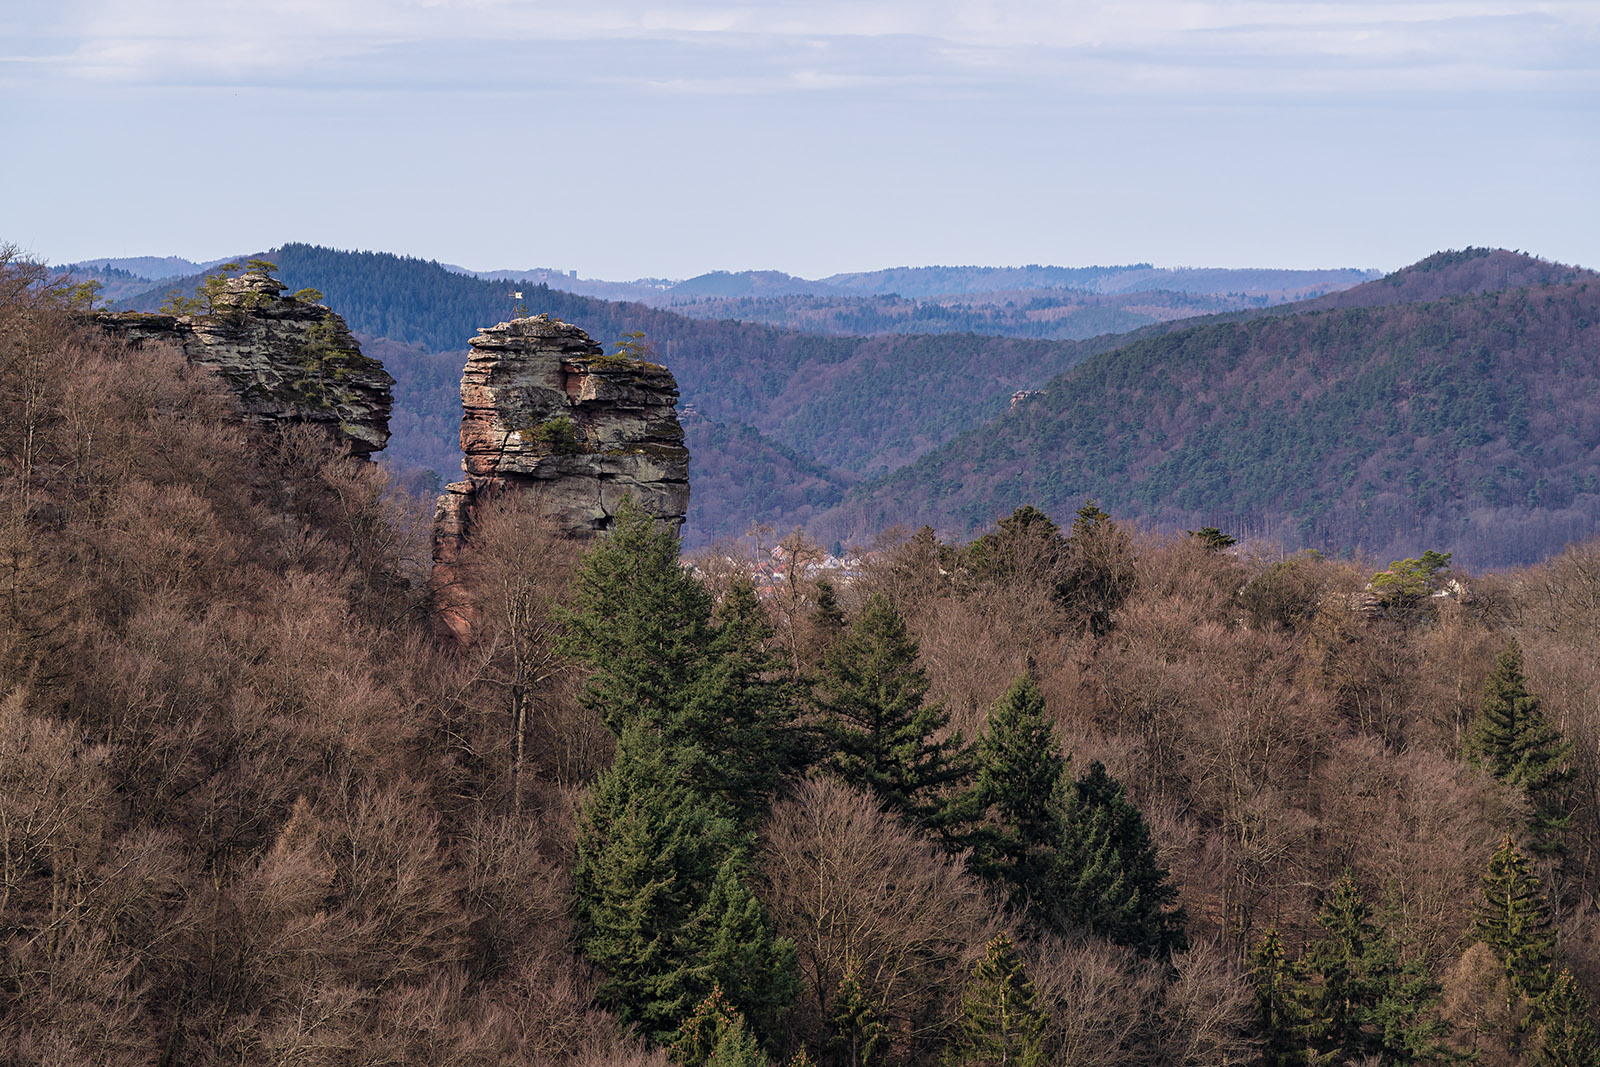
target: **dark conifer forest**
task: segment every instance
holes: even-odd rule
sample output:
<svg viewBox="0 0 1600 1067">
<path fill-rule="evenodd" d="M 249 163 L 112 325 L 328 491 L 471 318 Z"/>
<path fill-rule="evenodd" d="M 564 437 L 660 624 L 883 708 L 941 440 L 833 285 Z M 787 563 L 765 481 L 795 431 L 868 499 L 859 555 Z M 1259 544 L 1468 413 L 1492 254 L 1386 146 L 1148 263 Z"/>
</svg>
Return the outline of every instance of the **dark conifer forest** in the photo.
<svg viewBox="0 0 1600 1067">
<path fill-rule="evenodd" d="M 684 558 L 678 537 L 629 504 L 592 544 L 561 540 L 533 500 L 503 494 L 482 506 L 456 576 L 479 615 L 466 643 L 443 634 L 429 610 L 427 512 L 380 467 L 340 456 L 319 433 L 250 429 L 219 382 L 168 350 L 123 350 L 84 324 L 82 293 L 10 252 L 0 257 L 0 1062 L 9 1065 L 955 1065 L 1483 1064 L 1498 1067 L 1600 1065 L 1600 655 L 1600 542 L 1585 539 L 1530 565 L 1486 573 L 1430 547 L 1386 566 L 1238 541 L 1217 526 L 1157 534 L 1126 518 L 1118 498 L 1072 499 L 1061 522 L 1028 505 L 962 536 L 882 531 L 838 583 L 796 564 L 776 584 L 721 551 Z M 1560 342 L 1591 336 L 1580 281 L 1542 295 L 1463 297 L 1446 321 L 1503 330 L 1565 381 Z M 1461 431 L 1549 449 L 1539 396 L 1466 394 Z M 1403 347 L 1412 320 L 1367 312 L 1415 374 L 1436 363 Z M 1340 322 L 1252 322 L 1240 344 Z M 1132 361 L 1119 389 L 1165 380 Z M 796 531 L 790 559 L 821 554 Z M 1407 419 L 1447 417 L 1420 403 Z"/>
</svg>

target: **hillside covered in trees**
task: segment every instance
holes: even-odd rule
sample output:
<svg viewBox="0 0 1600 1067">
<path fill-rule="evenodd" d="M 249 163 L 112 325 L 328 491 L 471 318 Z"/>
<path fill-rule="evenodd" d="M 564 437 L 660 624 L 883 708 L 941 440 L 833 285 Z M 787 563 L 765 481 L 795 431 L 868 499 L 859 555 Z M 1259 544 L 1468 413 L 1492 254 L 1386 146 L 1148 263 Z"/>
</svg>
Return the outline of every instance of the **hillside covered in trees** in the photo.
<svg viewBox="0 0 1600 1067">
<path fill-rule="evenodd" d="M 482 513 L 457 575 L 482 612 L 465 644 L 433 626 L 415 512 L 377 466 L 348 462 L 316 434 L 248 432 L 222 387 L 168 351 L 124 351 L 85 327 L 71 293 L 9 254 L 0 263 L 0 832 L 0 1057 L 20 1064 L 945 1065 L 1485 1064 L 1597 1065 L 1594 998 L 1600 991 L 1600 543 L 1516 571 L 1468 575 L 1434 551 L 1377 573 L 1316 555 L 1250 554 L 1217 529 L 1155 538 L 1085 502 L 1066 528 L 1025 507 L 969 542 L 885 538 L 846 586 L 822 584 L 804 565 L 821 552 L 800 535 L 786 537 L 784 579 L 758 593 L 741 563 L 712 553 L 683 568 L 677 539 L 635 511 L 588 547 L 552 538 L 532 502 L 504 496 Z"/>
<path fill-rule="evenodd" d="M 1112 510 L 1171 526 L 1213 524 L 1237 534 L 1327 549 L 1363 549 L 1384 560 L 1440 546 L 1479 566 L 1533 561 L 1592 531 L 1600 514 L 1600 420 L 1595 407 L 1600 368 L 1600 276 L 1507 254 L 1480 250 L 1437 256 L 1395 276 L 1335 295 L 1329 310 L 1282 308 L 1241 321 L 1208 322 L 1133 341 L 1061 375 L 1024 406 L 958 438 L 864 491 L 816 529 L 829 538 L 906 521 L 970 531 L 1025 502 L 1058 514 L 1090 495 Z"/>
</svg>

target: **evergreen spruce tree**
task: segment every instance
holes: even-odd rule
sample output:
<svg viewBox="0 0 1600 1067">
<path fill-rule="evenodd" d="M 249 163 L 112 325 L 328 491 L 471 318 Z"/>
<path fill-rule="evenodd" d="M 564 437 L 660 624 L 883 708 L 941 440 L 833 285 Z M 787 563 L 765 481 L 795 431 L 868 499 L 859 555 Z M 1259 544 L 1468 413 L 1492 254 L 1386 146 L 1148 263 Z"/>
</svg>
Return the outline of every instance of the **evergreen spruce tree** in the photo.
<svg viewBox="0 0 1600 1067">
<path fill-rule="evenodd" d="M 1021 906 L 1049 897 L 1067 800 L 1066 764 L 1039 686 L 1030 676 L 1019 678 L 989 712 L 987 727 L 977 744 L 978 772 L 974 790 L 977 807 L 988 813 L 988 824 L 975 840 L 973 864 L 981 875 L 1007 885 L 1013 902 Z"/>
<path fill-rule="evenodd" d="M 1047 1018 L 1039 1004 L 1037 994 L 1008 935 L 1001 932 L 990 941 L 984 957 L 976 963 L 963 997 L 959 1034 L 951 1059 L 952 1063 L 991 1065 L 998 1067 L 1042 1067 L 1046 1060 L 1042 1042 Z"/>
<path fill-rule="evenodd" d="M 660 732 L 664 746 L 673 750 L 689 783 L 701 792 L 721 798 L 748 829 L 759 819 L 779 778 L 798 766 L 803 748 L 795 725 L 797 696 L 782 672 L 782 660 L 767 647 L 773 632 L 749 582 L 734 584 L 716 621 L 709 594 L 678 561 L 678 538 L 626 498 L 619 508 L 613 530 L 586 554 L 575 577 L 574 608 L 565 614 L 567 650 L 583 658 L 591 669 L 582 698 L 617 735 L 635 719 Z"/>
<path fill-rule="evenodd" d="M 624 730 L 613 767 L 599 780 L 581 814 L 574 878 L 578 943 L 582 953 L 604 973 L 600 999 L 654 1042 L 667 1042 L 694 1006 L 719 984 L 733 1005 L 746 1013 L 771 1016 L 777 999 L 790 995 L 796 982 L 793 944 L 770 935 L 745 882 L 750 844 L 726 808 L 688 786 L 681 752 L 663 746 L 659 736 L 637 721 Z"/>
<path fill-rule="evenodd" d="M 1535 1002 L 1550 986 L 1555 937 L 1550 907 L 1531 861 L 1519 851 L 1508 833 L 1488 864 L 1481 885 L 1481 896 L 1474 913 L 1472 926 L 1474 937 L 1490 947 L 1505 966 L 1511 992 Z"/>
<path fill-rule="evenodd" d="M 1428 1063 L 1451 1058 L 1442 1042 L 1449 1029 L 1439 1012 L 1441 990 L 1430 974 L 1424 959 L 1418 955 L 1403 961 L 1392 933 L 1392 923 L 1383 923 L 1379 930 L 1381 936 L 1369 951 L 1369 970 L 1384 977 L 1383 986 L 1371 1012 L 1371 1019 L 1377 1035 L 1377 1046 L 1385 1057 L 1396 1063 Z"/>
<path fill-rule="evenodd" d="M 724 858 L 696 924 L 683 935 L 699 954 L 700 965 L 718 985 L 733 990 L 745 1018 L 765 1033 L 771 1034 L 780 1014 L 793 1002 L 799 983 L 797 952 L 793 942 L 776 936 L 767 924 L 763 907 L 748 885 L 748 859 L 744 851 L 735 851 Z"/>
<path fill-rule="evenodd" d="M 626 496 L 617 510 L 612 529 L 585 554 L 575 574 L 572 609 L 564 615 L 567 632 L 563 649 L 584 661 L 592 670 L 581 693 L 584 706 L 598 714 L 615 735 L 631 720 L 640 719 L 661 728 L 679 718 L 684 700 L 703 667 L 710 647 L 711 597 L 679 562 L 680 543 L 676 535 Z"/>
<path fill-rule="evenodd" d="M 1569 969 L 1563 968 L 1555 977 L 1541 1002 L 1542 1021 L 1529 1060 L 1531 1067 L 1600 1067 L 1600 1040 L 1590 1019 L 1591 1004 Z"/>
<path fill-rule="evenodd" d="M 1299 968 L 1302 980 L 1294 992 L 1305 1051 L 1304 1062 L 1354 1062 L 1370 1056 L 1385 1064 L 1426 1063 L 1448 1057 L 1439 1040 L 1446 1029 L 1438 1013 L 1439 991 L 1420 961 L 1403 962 L 1387 923 L 1375 919 L 1358 885 L 1348 871 L 1333 886 L 1317 919 L 1327 934 L 1309 949 Z"/>
<path fill-rule="evenodd" d="M 816 692 L 820 740 L 828 769 L 846 782 L 872 791 L 888 810 L 940 836 L 949 848 L 963 843 L 965 810 L 955 792 L 973 775 L 970 752 L 958 733 L 942 740 L 934 740 L 949 719 L 941 705 L 924 703 L 930 682 L 916 662 L 919 651 L 899 615 L 882 595 L 871 596 L 847 632 L 829 648 Z"/>
<path fill-rule="evenodd" d="M 696 1008 L 694 1013 L 680 1026 L 669 1048 L 671 1059 L 685 1067 L 767 1067 L 770 1062 L 741 1013 L 723 996 L 720 987 L 714 987 L 712 991 Z"/>
<path fill-rule="evenodd" d="M 727 999 L 718 984 L 696 1007 L 693 1013 L 683 1021 L 668 1048 L 669 1054 L 674 1061 L 687 1067 L 702 1067 L 711 1056 L 726 1029 L 742 1021 L 742 1017 Z"/>
<path fill-rule="evenodd" d="M 811 618 L 812 624 L 820 632 L 833 636 L 843 632 L 848 625 L 839 603 L 836 590 L 832 582 L 825 577 L 819 577 L 816 582 L 815 591 L 815 605 Z"/>
<path fill-rule="evenodd" d="M 670 742 L 690 746 L 701 758 L 690 774 L 697 787 L 726 801 L 746 827 L 752 827 L 763 813 L 780 777 L 797 769 L 804 761 L 804 750 L 796 719 L 798 695 L 786 672 L 784 659 L 768 645 L 774 633 L 749 581 L 739 581 L 729 588 L 710 639 L 707 657 L 685 692 L 681 709 L 667 728 Z"/>
<path fill-rule="evenodd" d="M 1325 899 L 1317 920 L 1327 934 L 1309 949 L 1306 959 L 1307 969 L 1316 978 L 1316 1015 L 1327 1020 L 1322 1034 L 1312 1036 L 1310 1046 L 1320 1052 L 1332 1052 L 1353 1059 L 1379 1050 L 1372 1012 L 1386 988 L 1388 978 L 1370 954 L 1381 937 L 1374 926 L 1364 896 L 1347 870 Z"/>
<path fill-rule="evenodd" d="M 1524 792 L 1532 810 L 1529 828 L 1535 852 L 1554 853 L 1562 850 L 1562 836 L 1570 821 L 1565 790 L 1572 778 L 1571 761 L 1573 747 L 1544 717 L 1537 697 L 1527 690 L 1520 647 L 1513 639 L 1500 654 L 1485 684 L 1479 714 L 1469 729 L 1464 752 L 1472 762 L 1488 770 L 1496 779 Z"/>
<path fill-rule="evenodd" d="M 1066 543 L 1057 524 L 1043 512 L 1030 505 L 1025 505 L 999 521 L 995 530 L 974 540 L 961 553 L 961 561 L 976 578 L 989 581 L 1026 580 L 1052 580 L 1066 551 Z"/>
<path fill-rule="evenodd" d="M 734 1025 L 724 1029 L 711 1055 L 706 1061 L 706 1067 L 768 1067 L 770 1060 L 761 1048 L 754 1034 L 741 1017 Z"/>
<path fill-rule="evenodd" d="M 1164 957 L 1188 944 L 1181 909 L 1172 908 L 1178 895 L 1160 864 L 1147 826 L 1137 808 L 1126 799 L 1123 788 L 1097 760 L 1075 784 L 1066 807 L 1058 855 L 1053 874 L 1053 908 L 1059 924 L 1081 926 L 1146 955 Z"/>
<path fill-rule="evenodd" d="M 1313 1039 L 1326 1031 L 1330 1021 L 1316 1013 L 1320 1007 L 1303 977 L 1302 969 L 1289 960 L 1278 931 L 1272 927 L 1250 954 L 1251 971 L 1256 991 L 1256 999 L 1263 1058 L 1267 1067 L 1301 1067 L 1308 1062 L 1308 1049 Z"/>
<path fill-rule="evenodd" d="M 827 1008 L 831 1033 L 829 1047 L 837 1067 L 874 1067 L 886 1058 L 888 1051 L 888 1030 L 881 1020 L 876 1006 L 861 983 L 852 965 L 847 967 Z"/>
</svg>

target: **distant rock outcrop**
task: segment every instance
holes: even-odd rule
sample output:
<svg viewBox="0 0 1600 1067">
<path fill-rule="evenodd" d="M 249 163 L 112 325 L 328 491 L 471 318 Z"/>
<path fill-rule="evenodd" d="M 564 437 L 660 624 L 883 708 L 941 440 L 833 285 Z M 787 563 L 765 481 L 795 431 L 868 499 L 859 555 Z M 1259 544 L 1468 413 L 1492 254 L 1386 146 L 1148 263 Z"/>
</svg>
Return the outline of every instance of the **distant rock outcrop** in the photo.
<svg viewBox="0 0 1600 1067">
<path fill-rule="evenodd" d="M 264 425 L 303 422 L 321 426 L 359 457 L 368 458 L 387 444 L 394 381 L 380 362 L 365 356 L 341 317 L 322 305 L 280 295 L 286 286 L 262 272 L 224 280 L 207 314 L 183 315 L 112 312 L 96 313 L 93 320 L 106 332 L 136 346 L 152 342 L 174 345 L 191 363 L 212 367 L 233 388 L 247 417 Z"/>
<path fill-rule="evenodd" d="M 485 327 L 473 339 L 461 386 L 463 409 L 461 436 L 465 480 L 450 484 L 437 502 L 434 535 L 435 582 L 441 590 L 453 586 L 455 563 L 470 526 L 473 506 L 482 495 L 501 491 L 534 492 L 556 529 L 570 537 L 587 538 L 609 527 L 623 496 L 630 495 L 647 513 L 680 529 L 689 503 L 689 455 L 675 410 L 678 391 L 672 373 L 663 366 L 640 359 L 604 355 L 601 347 L 579 328 L 542 315 Z M 451 609 L 447 599 L 440 604 L 447 626 L 463 635 L 471 629 L 463 613 Z"/>
</svg>

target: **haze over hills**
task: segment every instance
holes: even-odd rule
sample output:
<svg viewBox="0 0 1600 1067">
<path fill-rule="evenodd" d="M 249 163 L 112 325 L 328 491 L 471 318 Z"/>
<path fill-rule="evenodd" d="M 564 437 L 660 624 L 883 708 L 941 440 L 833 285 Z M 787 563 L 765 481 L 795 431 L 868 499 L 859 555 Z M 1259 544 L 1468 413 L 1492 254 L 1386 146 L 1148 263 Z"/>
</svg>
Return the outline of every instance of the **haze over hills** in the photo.
<svg viewBox="0 0 1600 1067">
<path fill-rule="evenodd" d="M 1061 516 L 1091 497 L 1115 514 L 1142 517 L 1167 527 L 1214 525 L 1238 534 L 1327 549 L 1362 548 L 1383 559 L 1433 547 L 1458 552 L 1459 561 L 1480 567 L 1526 562 L 1591 534 L 1600 515 L 1600 275 L 1501 251 L 1477 249 L 1431 257 L 1390 277 L 1329 298 L 1344 307 L 1292 306 L 1239 321 L 1213 321 L 1134 341 L 1063 373 L 1018 409 L 965 434 L 869 487 L 816 525 L 823 537 L 925 521 L 956 533 L 970 532 L 1026 502 Z M 1406 302 L 1409 293 L 1442 299 Z"/>
<path fill-rule="evenodd" d="M 550 270 L 475 272 L 449 268 L 479 277 L 544 284 L 552 288 L 612 300 L 632 300 L 699 318 L 730 319 L 831 334 L 928 333 L 972 332 L 1003 336 L 1078 340 L 1176 318 L 1271 305 L 1334 292 L 1380 276 L 1371 270 L 1173 269 L 1142 263 L 1125 266 L 930 267 L 902 268 L 843 274 L 813 281 L 773 270 L 715 271 L 684 280 L 646 279 L 621 284 L 576 278 L 575 273 Z"/>
</svg>

